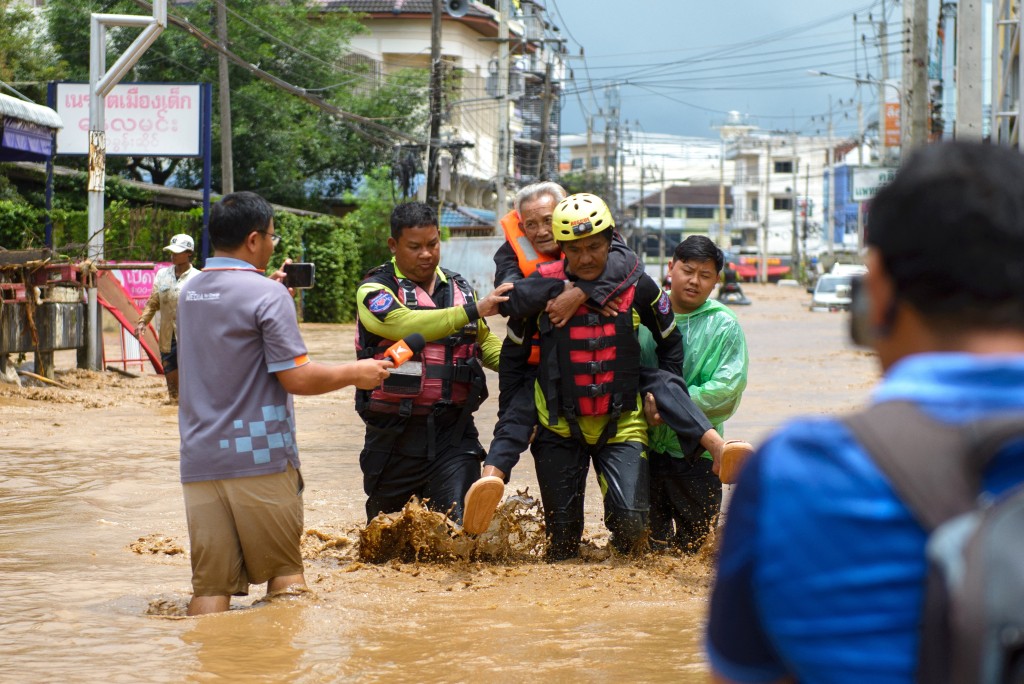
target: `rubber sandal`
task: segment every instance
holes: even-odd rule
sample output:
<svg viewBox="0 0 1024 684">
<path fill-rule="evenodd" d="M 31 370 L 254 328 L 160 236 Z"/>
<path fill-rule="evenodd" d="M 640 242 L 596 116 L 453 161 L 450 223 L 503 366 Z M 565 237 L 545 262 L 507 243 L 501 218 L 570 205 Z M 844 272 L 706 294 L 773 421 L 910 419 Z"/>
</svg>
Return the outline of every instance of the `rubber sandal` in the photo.
<svg viewBox="0 0 1024 684">
<path fill-rule="evenodd" d="M 755 450 L 750 443 L 740 440 L 729 440 L 724 444 L 720 467 L 719 478 L 723 484 L 733 484 L 738 478 L 740 472 L 748 459 Z"/>
<path fill-rule="evenodd" d="M 466 495 L 465 500 L 463 522 L 463 530 L 470 534 L 476 535 L 486 531 L 489 527 L 495 511 L 504 494 L 504 483 L 502 479 L 496 476 L 484 476 L 473 483 Z"/>
</svg>

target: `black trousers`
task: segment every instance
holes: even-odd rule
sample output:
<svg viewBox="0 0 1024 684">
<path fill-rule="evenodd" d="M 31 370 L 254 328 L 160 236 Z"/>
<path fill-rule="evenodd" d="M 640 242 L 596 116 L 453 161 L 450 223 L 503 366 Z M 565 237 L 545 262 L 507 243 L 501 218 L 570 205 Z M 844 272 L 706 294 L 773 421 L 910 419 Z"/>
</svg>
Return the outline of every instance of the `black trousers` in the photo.
<svg viewBox="0 0 1024 684">
<path fill-rule="evenodd" d="M 611 533 L 611 543 L 621 553 L 637 552 L 646 540 L 649 506 L 649 467 L 644 445 L 638 442 L 606 444 L 599 452 L 591 453 L 591 449 L 571 438 L 564 438 L 542 427 L 530 448 L 534 457 L 542 501 L 549 544 L 547 556 L 550 561 L 577 557 L 584 527 L 584 498 L 589 467 L 592 460 L 603 494 L 605 525 Z"/>
<path fill-rule="evenodd" d="M 433 426 L 429 416 L 413 416 L 406 418 L 388 414 L 365 413 L 363 417 L 366 427 L 364 447 L 360 455 L 360 462 L 367 499 L 365 507 L 368 522 L 380 512 L 390 513 L 399 511 L 412 495 L 429 500 L 427 504 L 431 510 L 447 512 L 454 521 L 462 523 L 464 498 L 470 486 L 481 476 L 480 464 L 484 454 L 475 425 L 470 418 L 460 440 L 453 440 L 452 429 L 459 416 L 461 408 L 450 408 L 433 416 Z"/>
<path fill-rule="evenodd" d="M 722 483 L 712 471 L 712 460 L 704 458 L 678 458 L 652 451 L 649 455 L 651 474 L 651 502 L 650 519 L 651 537 L 656 546 L 670 545 L 689 553 L 697 553 L 716 523 L 722 505 Z"/>
<path fill-rule="evenodd" d="M 502 347 L 500 361 L 498 419 L 484 465 L 494 465 L 508 476 L 529 444 L 529 440 L 537 421 L 534 387 L 536 368 L 527 364 L 523 348 L 506 338 Z M 689 396 L 685 382 L 680 377 L 659 369 L 641 367 L 640 380 L 640 399 L 649 392 L 654 396 L 663 422 L 675 432 L 684 453 L 696 457 L 704 451 L 699 441 L 713 426 Z"/>
</svg>

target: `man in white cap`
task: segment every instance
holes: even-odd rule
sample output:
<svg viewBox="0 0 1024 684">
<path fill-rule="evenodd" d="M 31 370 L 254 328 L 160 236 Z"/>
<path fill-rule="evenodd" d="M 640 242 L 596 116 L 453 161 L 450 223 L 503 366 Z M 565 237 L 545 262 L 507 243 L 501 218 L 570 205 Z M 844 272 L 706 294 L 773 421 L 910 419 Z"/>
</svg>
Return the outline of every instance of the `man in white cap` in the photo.
<svg viewBox="0 0 1024 684">
<path fill-rule="evenodd" d="M 135 333 L 138 338 L 157 312 L 161 312 L 159 330 L 159 345 L 164 373 L 171 402 L 176 402 L 178 395 L 178 375 L 176 329 L 175 324 L 179 292 L 182 286 L 201 271 L 192 266 L 191 262 L 194 251 L 194 240 L 187 234 L 175 234 L 164 249 L 170 252 L 172 265 L 159 270 L 155 278 L 152 292 L 137 323 Z"/>
</svg>

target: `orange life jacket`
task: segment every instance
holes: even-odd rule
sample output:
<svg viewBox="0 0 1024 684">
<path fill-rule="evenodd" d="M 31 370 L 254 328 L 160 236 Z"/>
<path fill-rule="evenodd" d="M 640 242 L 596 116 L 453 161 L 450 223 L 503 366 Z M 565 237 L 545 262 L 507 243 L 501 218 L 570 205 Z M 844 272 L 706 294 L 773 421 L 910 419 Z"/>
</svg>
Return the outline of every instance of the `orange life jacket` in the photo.
<svg viewBox="0 0 1024 684">
<path fill-rule="evenodd" d="M 528 277 L 537 270 L 539 265 L 553 261 L 551 257 L 539 254 L 522 230 L 518 213 L 513 209 L 500 220 L 506 240 L 512 248 L 517 257 L 519 267 L 524 277 Z M 535 367 L 540 360 L 539 336 L 535 333 L 529 340 L 517 340 L 518 344 L 530 344 L 530 352 L 527 363 Z"/>
<path fill-rule="evenodd" d="M 528 277 L 536 270 L 538 265 L 552 261 L 552 258 L 538 253 L 522 230 L 518 214 L 513 210 L 500 219 L 506 240 L 513 249 L 517 257 L 520 269 L 524 277 Z"/>
</svg>

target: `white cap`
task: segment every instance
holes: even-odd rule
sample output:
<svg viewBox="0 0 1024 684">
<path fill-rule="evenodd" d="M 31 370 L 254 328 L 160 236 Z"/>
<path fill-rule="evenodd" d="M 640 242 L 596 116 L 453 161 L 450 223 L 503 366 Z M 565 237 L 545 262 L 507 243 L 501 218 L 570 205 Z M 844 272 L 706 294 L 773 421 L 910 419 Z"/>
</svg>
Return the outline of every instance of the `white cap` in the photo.
<svg viewBox="0 0 1024 684">
<path fill-rule="evenodd" d="M 173 253 L 194 252 L 194 241 L 188 234 L 175 234 L 170 240 L 170 244 L 163 249 L 173 252 Z"/>
</svg>

